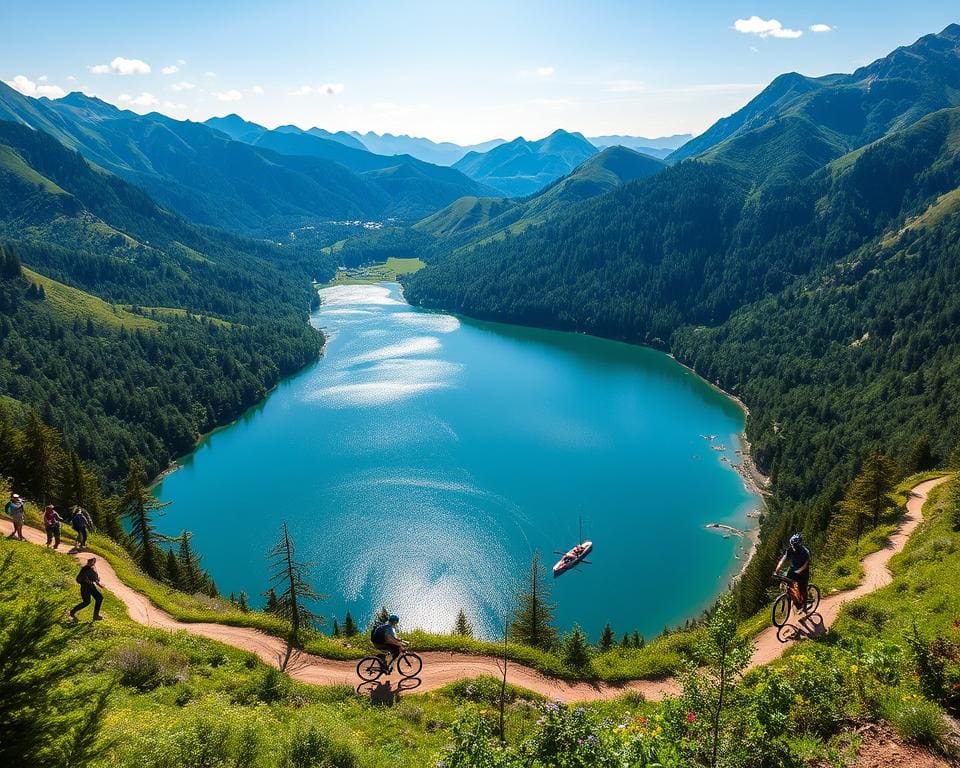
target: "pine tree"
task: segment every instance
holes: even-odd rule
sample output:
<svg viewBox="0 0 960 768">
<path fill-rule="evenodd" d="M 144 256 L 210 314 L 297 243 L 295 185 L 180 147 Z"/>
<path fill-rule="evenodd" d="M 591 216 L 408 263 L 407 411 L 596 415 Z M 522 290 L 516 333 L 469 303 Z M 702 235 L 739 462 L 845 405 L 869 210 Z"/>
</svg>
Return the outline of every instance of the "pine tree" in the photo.
<svg viewBox="0 0 960 768">
<path fill-rule="evenodd" d="M 454 634 L 459 636 L 472 637 L 473 635 L 473 628 L 471 624 L 468 620 L 464 610 L 462 608 L 458 614 L 454 629 Z"/>
<path fill-rule="evenodd" d="M 331 634 L 332 637 L 337 638 L 341 637 L 341 632 L 339 624 L 337 619 L 335 616 L 332 619 Z"/>
<path fill-rule="evenodd" d="M 912 474 L 931 469 L 935 463 L 929 438 L 925 435 L 921 435 L 913 443 L 906 459 L 904 469 L 906 474 Z"/>
<path fill-rule="evenodd" d="M 549 601 L 549 589 L 545 580 L 539 554 L 535 551 L 531 560 L 531 566 L 528 579 L 517 592 L 517 606 L 509 630 L 510 638 L 523 644 L 548 650 L 556 643 L 556 629 L 551 625 L 554 607 Z"/>
<path fill-rule="evenodd" d="M 638 633 L 634 633 L 637 635 L 636 642 L 636 648 L 641 649 L 645 647 L 645 640 L 643 636 Z"/>
<path fill-rule="evenodd" d="M 31 409 L 28 417 L 24 437 L 19 475 L 26 486 L 28 494 L 43 507 L 49 500 L 53 498 L 57 471 L 59 435 L 50 427 L 44 424 L 37 412 Z"/>
<path fill-rule="evenodd" d="M 373 626 L 377 626 L 383 624 L 388 623 L 390 613 L 386 607 L 387 606 L 381 606 L 381 607 L 374 617 Z"/>
<path fill-rule="evenodd" d="M 573 670 L 582 673 L 588 670 L 590 666 L 590 650 L 585 634 L 579 625 L 575 624 L 572 631 L 563 642 L 563 659 L 565 664 Z"/>
<path fill-rule="evenodd" d="M 264 593 L 265 601 L 266 599 L 264 610 L 267 613 L 276 613 L 277 605 L 277 596 L 275 590 L 271 587 Z"/>
<path fill-rule="evenodd" d="M 120 501 L 121 514 L 129 521 L 131 533 L 135 548 L 135 554 L 139 564 L 146 574 L 154 578 L 162 578 L 162 569 L 160 542 L 164 540 L 154 527 L 152 517 L 170 504 L 158 502 L 147 490 L 145 484 L 145 473 L 138 459 L 130 459 L 125 492 Z"/>
<path fill-rule="evenodd" d="M 289 534 L 286 523 L 282 523 L 281 538 L 269 552 L 272 573 L 271 578 L 272 585 L 277 591 L 277 603 L 275 613 L 287 621 L 290 627 L 285 653 L 279 660 L 281 670 L 285 671 L 293 655 L 294 649 L 302 645 L 303 634 L 322 621 L 322 617 L 312 612 L 306 603 L 325 598 L 315 592 L 307 579 L 307 565 L 296 560 L 294 543 Z"/>
<path fill-rule="evenodd" d="M 631 642 L 629 633 L 625 632 L 621 640 L 621 648 L 627 649 L 631 647 Z"/>
<path fill-rule="evenodd" d="M 356 636 L 358 632 L 358 629 L 350 612 L 348 610 L 344 618 L 343 631 L 343 636 L 350 638 Z"/>
<path fill-rule="evenodd" d="M 190 543 L 191 533 L 183 530 L 178 540 L 178 551 L 177 556 L 181 577 L 178 588 L 190 594 L 203 591 L 209 591 L 206 582 L 208 577 L 200 566 L 201 558 L 193 550 Z"/>
<path fill-rule="evenodd" d="M 601 635 L 598 645 L 598 650 L 602 653 L 610 651 L 615 644 L 615 637 L 610 623 L 607 623 Z"/>
<path fill-rule="evenodd" d="M 248 597 L 245 591 L 241 590 L 238 597 L 237 601 L 237 605 L 239 609 L 242 613 L 248 613 L 249 611 Z"/>
<path fill-rule="evenodd" d="M 866 521 L 872 519 L 874 527 L 878 524 L 881 515 L 891 504 L 888 495 L 895 485 L 898 475 L 897 464 L 889 457 L 877 449 L 866 459 L 860 472 L 851 483 L 838 506 L 838 512 L 830 522 L 826 536 L 825 551 L 835 557 L 843 556 L 851 541 L 859 542 Z"/>
<path fill-rule="evenodd" d="M 166 551 L 166 579 L 174 588 L 183 590 L 183 580 L 180 565 L 175 553 L 171 548 Z"/>
<path fill-rule="evenodd" d="M 639 632 L 635 630 L 632 637 L 632 644 L 634 648 L 639 649 L 643 647 L 644 642 Z"/>
</svg>

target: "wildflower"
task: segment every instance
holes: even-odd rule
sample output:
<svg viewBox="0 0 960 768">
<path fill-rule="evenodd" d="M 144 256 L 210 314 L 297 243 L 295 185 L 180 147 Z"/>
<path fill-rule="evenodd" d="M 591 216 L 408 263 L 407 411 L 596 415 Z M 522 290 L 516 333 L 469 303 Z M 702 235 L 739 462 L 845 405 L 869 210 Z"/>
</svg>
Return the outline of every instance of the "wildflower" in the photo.
<svg viewBox="0 0 960 768">
<path fill-rule="evenodd" d="M 850 666 L 850 671 L 852 674 L 856 674 L 859 670 L 858 666 L 854 664 Z"/>
<path fill-rule="evenodd" d="M 695 722 L 696 718 L 695 714 L 691 711 L 687 711 L 687 719 L 688 723 L 692 723 Z"/>
</svg>

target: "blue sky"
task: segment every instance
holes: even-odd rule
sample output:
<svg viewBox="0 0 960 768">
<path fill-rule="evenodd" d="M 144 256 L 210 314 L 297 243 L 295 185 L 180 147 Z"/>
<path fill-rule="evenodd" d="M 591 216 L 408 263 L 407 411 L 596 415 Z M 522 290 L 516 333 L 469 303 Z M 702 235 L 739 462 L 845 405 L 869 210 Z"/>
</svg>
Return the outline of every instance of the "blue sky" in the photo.
<svg viewBox="0 0 960 768">
<path fill-rule="evenodd" d="M 402 133 L 465 143 L 496 137 L 538 138 L 559 127 L 594 135 L 616 133 L 651 136 L 700 131 L 739 108 L 777 75 L 790 70 L 812 75 L 851 70 L 960 19 L 957 0 L 806 2 L 664 2 L 493 0 L 481 3 L 431 2 L 183 1 L 16 2 L 1 0 L 0 78 L 34 96 L 80 90 L 139 112 L 158 110 L 176 117 L 198 119 L 234 112 L 271 127 L 290 122 L 304 127 Z"/>
</svg>

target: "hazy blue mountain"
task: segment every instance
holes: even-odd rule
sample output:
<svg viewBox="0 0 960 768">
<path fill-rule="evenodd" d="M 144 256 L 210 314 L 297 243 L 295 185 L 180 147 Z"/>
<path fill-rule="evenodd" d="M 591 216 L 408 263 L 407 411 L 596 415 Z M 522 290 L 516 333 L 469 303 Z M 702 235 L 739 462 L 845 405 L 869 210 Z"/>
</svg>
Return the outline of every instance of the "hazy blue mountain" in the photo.
<svg viewBox="0 0 960 768">
<path fill-rule="evenodd" d="M 780 76 L 744 107 L 732 115 L 719 121 L 669 156 L 673 162 L 717 150 L 714 160 L 724 155 L 720 145 L 757 130 L 763 130 L 777 134 L 795 133 L 792 141 L 811 142 L 819 147 L 802 150 L 816 156 L 828 151 L 834 156 L 877 139 L 890 131 L 905 127 L 924 115 L 936 110 L 960 104 L 960 25 L 952 24 L 938 34 L 926 35 L 911 45 L 902 47 L 851 74 L 833 74 L 816 78 L 790 73 Z M 747 138 L 738 145 L 729 145 L 743 160 L 743 149 L 761 144 L 759 138 Z M 804 124 L 811 127 L 816 136 L 807 136 L 797 127 Z M 793 122 L 791 127 L 774 127 L 775 122 Z"/>
<path fill-rule="evenodd" d="M 245 120 L 237 114 L 231 114 L 224 117 L 214 117 L 205 121 L 206 125 L 222 132 L 235 140 L 251 144 L 261 135 L 269 130 L 265 127 Z"/>
<path fill-rule="evenodd" d="M 466 194 L 484 194 L 490 191 L 454 170 L 424 164 L 412 159 L 386 158 L 312 135 L 273 132 L 234 116 L 219 119 L 213 125 L 175 120 L 160 114 L 137 115 L 76 92 L 58 100 L 28 98 L 0 82 L 0 117 L 43 131 L 90 160 L 147 190 L 156 200 L 196 222 L 253 235 L 277 238 L 296 228 L 341 219 L 398 217 L 417 220 Z M 291 151 L 283 145 L 276 152 L 268 146 L 272 141 L 308 143 L 312 151 Z M 247 141 L 236 140 L 231 136 L 243 136 Z"/>
<path fill-rule="evenodd" d="M 624 135 L 610 135 L 587 137 L 590 142 L 600 149 L 615 146 L 624 146 L 646 155 L 661 159 L 665 158 L 688 141 L 694 137 L 690 134 L 677 134 L 669 136 L 654 138 Z"/>
<path fill-rule="evenodd" d="M 333 141 L 342 145 L 367 152 L 367 148 L 358 140 L 346 132 L 342 131 L 333 133 L 317 127 L 304 130 L 294 125 L 284 125 L 276 128 L 274 132 L 281 133 L 309 135 L 326 140 Z"/>
<path fill-rule="evenodd" d="M 381 135 L 371 132 L 363 134 L 352 131 L 351 135 L 361 141 L 366 148 L 373 152 L 384 155 L 407 154 L 424 161 L 440 165 L 451 166 L 471 151 L 485 152 L 494 147 L 504 143 L 504 139 L 495 139 L 472 145 L 460 145 L 449 142 L 435 142 L 429 139 L 404 135 L 395 135 L 388 133 Z"/>
<path fill-rule="evenodd" d="M 543 139 L 531 142 L 521 137 L 485 152 L 470 152 L 452 166 L 470 177 L 492 187 L 507 197 L 521 197 L 536 193 L 550 183 L 569 173 L 582 162 L 598 152 L 597 148 L 580 134 L 558 130 Z"/>
<path fill-rule="evenodd" d="M 575 203 L 604 194 L 627 182 L 654 175 L 667 167 L 665 163 L 621 146 L 615 146 L 602 151 L 587 160 L 568 175 L 556 181 L 536 195 L 521 201 L 499 198 L 465 197 L 416 224 L 414 230 L 449 239 L 440 245 L 441 253 L 466 248 L 521 233 L 529 227 L 540 224 L 563 213 Z"/>
</svg>

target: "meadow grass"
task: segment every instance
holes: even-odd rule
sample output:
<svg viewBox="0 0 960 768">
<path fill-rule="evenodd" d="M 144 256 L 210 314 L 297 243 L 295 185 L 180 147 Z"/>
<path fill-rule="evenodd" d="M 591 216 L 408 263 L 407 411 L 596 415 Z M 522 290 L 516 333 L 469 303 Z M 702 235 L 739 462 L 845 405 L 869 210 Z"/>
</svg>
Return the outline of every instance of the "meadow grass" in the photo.
<svg viewBox="0 0 960 768">
<path fill-rule="evenodd" d="M 389 257 L 386 262 L 367 265 L 357 268 L 340 268 L 333 279 L 322 286 L 329 287 L 340 285 L 362 285 L 383 282 L 395 282 L 400 276 L 414 273 L 426 266 L 425 262 L 417 258 L 399 258 Z"/>
</svg>

